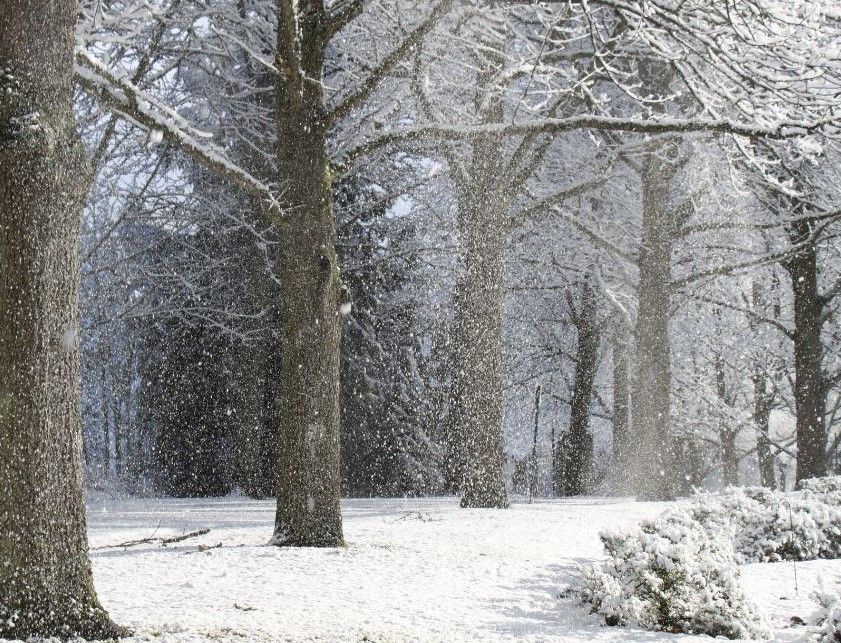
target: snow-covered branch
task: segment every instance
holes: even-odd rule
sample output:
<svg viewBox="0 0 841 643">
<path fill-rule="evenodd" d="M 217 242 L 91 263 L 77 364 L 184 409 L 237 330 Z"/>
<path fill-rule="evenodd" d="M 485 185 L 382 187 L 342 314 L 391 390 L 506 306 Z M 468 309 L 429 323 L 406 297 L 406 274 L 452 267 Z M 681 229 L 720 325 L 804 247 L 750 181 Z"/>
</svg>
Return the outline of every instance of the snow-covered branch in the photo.
<svg viewBox="0 0 841 643">
<path fill-rule="evenodd" d="M 773 126 L 765 126 L 722 119 L 689 118 L 628 118 L 585 114 L 563 118 L 549 118 L 513 123 L 498 123 L 471 125 L 454 125 L 434 124 L 396 129 L 361 145 L 349 152 L 349 156 L 354 159 L 386 146 L 405 141 L 461 141 L 472 142 L 488 136 L 513 136 L 540 133 L 554 135 L 577 130 L 602 130 L 654 135 L 663 134 L 708 132 L 758 138 L 782 138 L 798 136 L 816 131 L 828 126 L 841 124 L 841 116 L 833 115 L 822 120 L 808 121 L 786 121 Z"/>
<path fill-rule="evenodd" d="M 174 110 L 159 101 L 126 78 L 119 77 L 82 47 L 77 47 L 75 73 L 77 83 L 89 94 L 113 111 L 134 124 L 150 132 L 150 139 L 158 138 L 171 144 L 211 171 L 264 202 L 270 211 L 277 211 L 276 193 L 273 187 L 257 178 L 230 160 L 223 150 L 209 142 L 210 135 L 194 127 Z"/>
</svg>

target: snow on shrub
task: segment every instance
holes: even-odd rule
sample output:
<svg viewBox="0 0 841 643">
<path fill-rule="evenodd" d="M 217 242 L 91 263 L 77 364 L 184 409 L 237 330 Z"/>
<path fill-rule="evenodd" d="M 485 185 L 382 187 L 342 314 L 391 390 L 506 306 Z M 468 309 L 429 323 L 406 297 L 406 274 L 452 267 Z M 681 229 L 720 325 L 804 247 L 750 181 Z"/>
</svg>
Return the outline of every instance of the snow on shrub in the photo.
<svg viewBox="0 0 841 643">
<path fill-rule="evenodd" d="M 767 631 L 754 606 L 747 599 L 738 581 L 739 574 L 736 557 L 729 539 L 713 536 L 689 513 L 676 511 L 652 521 L 643 522 L 640 527 L 629 532 L 602 532 L 601 538 L 608 555 L 607 562 L 584 569 L 581 597 L 596 612 L 602 615 L 608 625 L 634 625 L 647 629 L 671 632 L 700 633 L 731 638 L 751 638 L 764 636 Z"/>
<path fill-rule="evenodd" d="M 824 594 L 816 594 L 820 607 L 810 620 L 815 630 L 806 640 L 812 643 L 841 643 L 841 596 L 834 594 Z"/>
<path fill-rule="evenodd" d="M 774 562 L 784 560 L 806 560 L 841 557 L 841 503 L 834 492 L 815 493 L 810 490 L 789 494 L 758 488 L 731 488 L 724 494 L 705 494 L 698 497 L 690 510 L 692 517 L 703 525 L 706 530 L 731 539 L 740 562 Z"/>
<path fill-rule="evenodd" d="M 800 481 L 798 485 L 801 490 L 807 490 L 816 493 L 826 494 L 836 492 L 841 492 L 841 476 L 828 476 L 826 477 L 805 479 Z"/>
<path fill-rule="evenodd" d="M 687 508 L 673 509 L 629 532 L 602 533 L 601 538 L 608 555 L 608 561 L 588 568 L 583 571 L 582 599 L 610 625 L 635 625 L 648 629 L 676 632 L 701 633 L 732 638 L 750 638 L 764 635 L 765 626 L 739 584 L 738 563 L 841 558 L 841 476 L 802 481 L 800 492 L 786 494 L 763 488 L 731 488 L 722 494 L 702 494 Z M 841 607 L 837 598 L 831 603 L 822 602 L 824 612 L 821 643 L 841 643 L 837 628 Z"/>
</svg>

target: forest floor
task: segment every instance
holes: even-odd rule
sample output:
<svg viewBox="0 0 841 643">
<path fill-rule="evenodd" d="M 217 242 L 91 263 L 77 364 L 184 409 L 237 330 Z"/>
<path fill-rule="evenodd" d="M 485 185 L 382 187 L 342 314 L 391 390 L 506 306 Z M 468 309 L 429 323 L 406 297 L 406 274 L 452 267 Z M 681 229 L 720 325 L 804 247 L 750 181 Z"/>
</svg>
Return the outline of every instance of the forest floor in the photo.
<svg viewBox="0 0 841 643">
<path fill-rule="evenodd" d="M 632 524 L 663 511 L 669 504 L 593 498 L 567 500 L 515 501 L 509 510 L 462 510 L 453 498 L 349 500 L 343 502 L 346 549 L 282 549 L 266 545 L 273 521 L 273 502 L 231 498 L 205 500 L 92 500 L 89 504 L 90 538 L 95 579 L 100 598 L 117 622 L 136 628 L 136 640 L 181 643 L 200 641 L 230 641 L 445 642 L 497 640 L 536 641 L 682 641 L 706 639 L 605 626 L 563 591 L 576 581 L 578 567 L 603 556 L 598 533 L 603 528 Z M 841 560 L 797 563 L 796 572 L 792 563 L 750 565 L 743 569 L 744 586 L 775 629 L 775 641 L 794 641 L 804 629 L 789 626 L 791 617 L 808 618 L 816 606 L 809 595 L 818 587 L 841 587 Z M 211 532 L 163 547 L 155 542 L 127 547 L 107 547 L 131 540 L 173 536 L 209 528 Z"/>
</svg>

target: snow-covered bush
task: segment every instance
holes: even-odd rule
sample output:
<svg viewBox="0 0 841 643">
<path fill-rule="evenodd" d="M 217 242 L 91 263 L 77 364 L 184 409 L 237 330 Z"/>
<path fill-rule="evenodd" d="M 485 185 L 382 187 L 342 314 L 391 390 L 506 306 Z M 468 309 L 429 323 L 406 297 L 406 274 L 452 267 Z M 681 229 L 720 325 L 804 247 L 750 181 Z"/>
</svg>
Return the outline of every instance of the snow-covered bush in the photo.
<svg viewBox="0 0 841 643">
<path fill-rule="evenodd" d="M 756 610 L 746 597 L 738 581 L 739 573 L 736 558 L 730 541 L 723 537 L 715 537 L 687 512 L 672 512 L 653 521 L 643 522 L 640 527 L 628 532 L 602 533 L 601 538 L 608 555 L 607 562 L 584 569 L 581 598 L 610 625 L 634 625 L 648 629 L 672 632 L 700 633 L 731 638 L 750 638 L 764 636 L 766 630 Z"/>
<path fill-rule="evenodd" d="M 707 494 L 699 496 L 691 508 L 691 515 L 709 532 L 730 538 L 740 562 L 771 562 L 783 560 L 806 560 L 841 557 L 841 504 L 836 501 L 834 493 L 814 493 L 810 490 L 789 494 L 756 488 L 739 489 L 731 488 L 724 494 Z"/>
<path fill-rule="evenodd" d="M 816 594 L 820 606 L 819 610 L 811 617 L 811 623 L 817 630 L 811 634 L 808 640 L 814 643 L 841 643 L 841 597 L 837 594 L 824 594 Z"/>
<path fill-rule="evenodd" d="M 829 476 L 825 477 L 805 479 L 800 481 L 798 486 L 802 490 L 807 490 L 816 493 L 828 493 L 841 492 L 841 476 Z"/>
<path fill-rule="evenodd" d="M 587 568 L 583 573 L 582 599 L 610 625 L 634 625 L 653 630 L 701 633 L 732 638 L 750 638 L 763 635 L 765 628 L 753 605 L 747 600 L 738 580 L 738 563 L 841 558 L 841 476 L 803 481 L 802 491 L 786 494 L 763 488 L 730 488 L 724 494 L 700 494 L 690 506 L 673 509 L 629 532 L 600 534 L 608 556 L 607 562 Z M 837 601 L 824 604 L 821 643 L 841 643 L 837 633 L 841 607 Z"/>
</svg>

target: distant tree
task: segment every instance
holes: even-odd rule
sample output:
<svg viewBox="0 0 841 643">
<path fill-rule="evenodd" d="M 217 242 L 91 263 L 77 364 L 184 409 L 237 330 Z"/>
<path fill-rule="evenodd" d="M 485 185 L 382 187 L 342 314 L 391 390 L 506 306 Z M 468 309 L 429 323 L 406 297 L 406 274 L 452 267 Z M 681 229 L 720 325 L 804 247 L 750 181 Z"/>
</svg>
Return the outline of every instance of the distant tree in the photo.
<svg viewBox="0 0 841 643">
<path fill-rule="evenodd" d="M 570 305 L 578 335 L 573 393 L 570 408 L 570 423 L 562 452 L 564 467 L 561 491 L 563 495 L 580 495 L 586 493 L 587 485 L 593 464 L 593 438 L 589 430 L 590 416 L 590 406 L 593 395 L 593 388 L 598 362 L 598 354 L 601 342 L 601 323 L 597 295 L 589 278 L 583 282 L 578 306 Z"/>
<path fill-rule="evenodd" d="M 834 301 L 841 291 L 841 279 L 826 262 L 828 241 L 837 235 L 839 215 L 837 205 L 837 173 L 832 169 L 823 169 L 824 164 L 834 167 L 833 160 L 837 161 L 838 150 L 815 142 L 815 148 L 794 146 L 762 145 L 760 153 L 775 167 L 770 173 L 773 178 L 760 184 L 766 191 L 763 200 L 769 209 L 781 218 L 790 248 L 779 262 L 790 278 L 793 312 L 793 322 L 790 335 L 794 354 L 797 460 L 796 481 L 822 476 L 828 473 L 828 449 L 827 402 L 833 381 L 838 381 L 840 372 L 834 374 L 826 368 L 825 327 L 837 312 Z"/>
<path fill-rule="evenodd" d="M 80 410 L 78 289 L 79 279 L 78 242 L 80 215 L 89 186 L 89 165 L 76 130 L 73 113 L 73 58 L 75 3 L 50 0 L 12 0 L 4 3 L 0 31 L 0 341 L 0 595 L 0 638 L 25 639 L 35 636 L 110 638 L 123 634 L 100 605 L 95 592 L 89 562 L 82 486 Z"/>
</svg>

